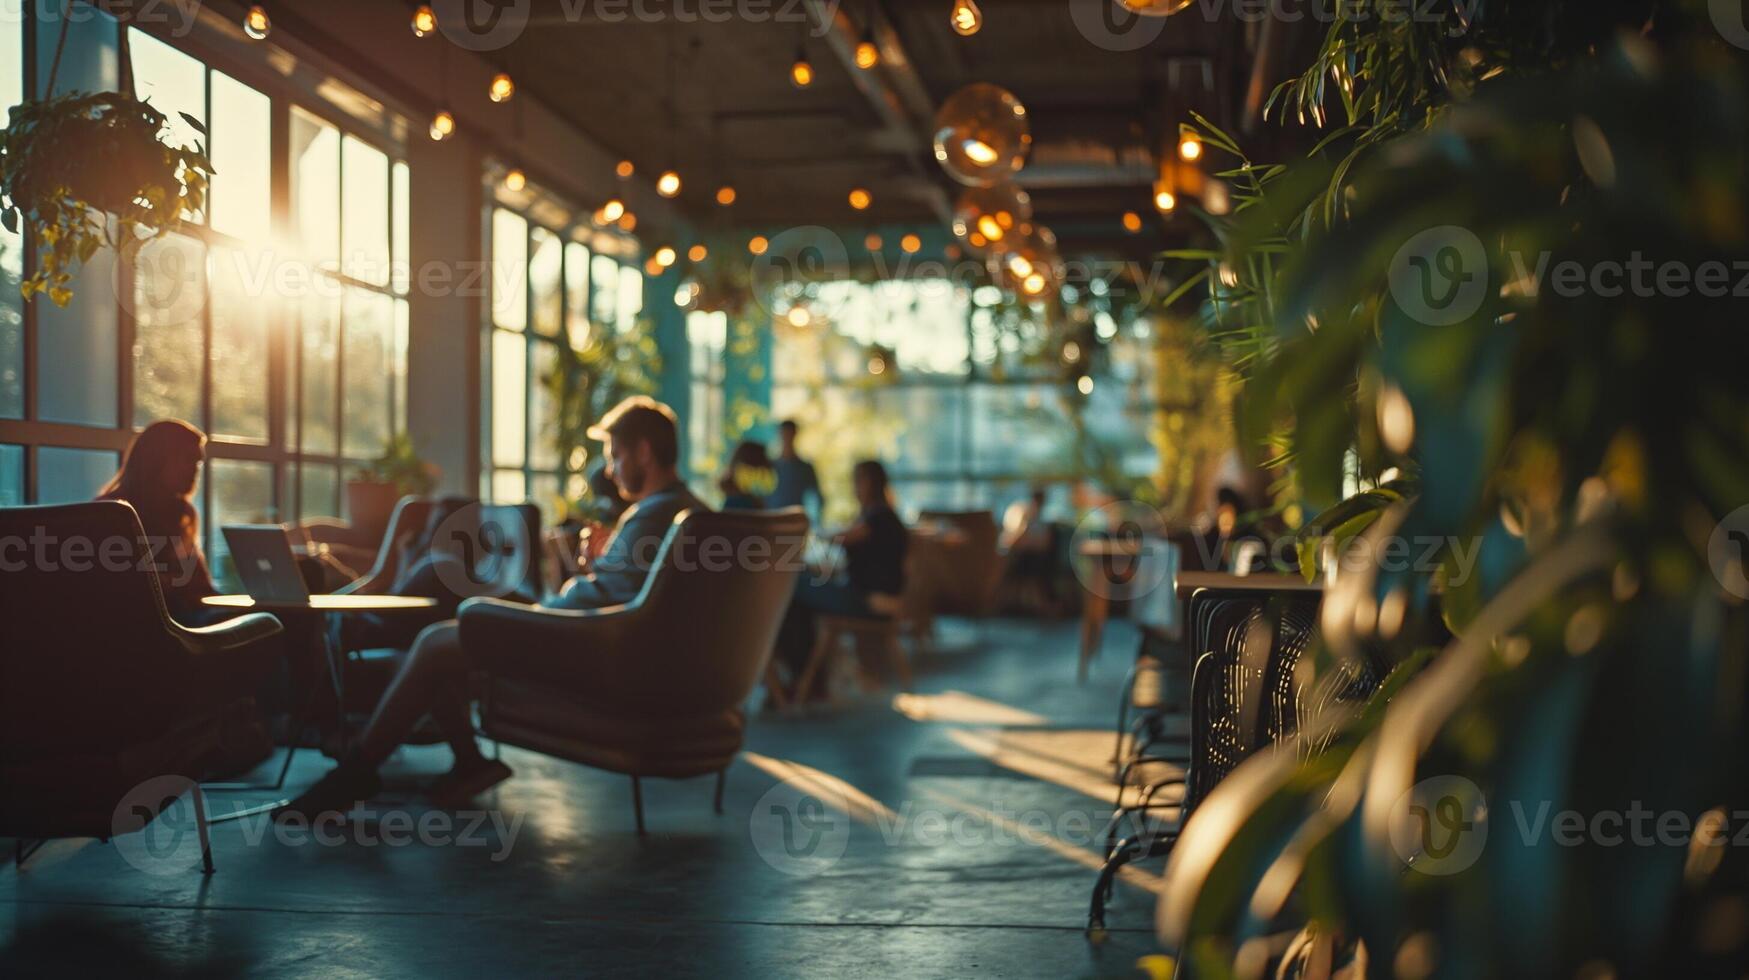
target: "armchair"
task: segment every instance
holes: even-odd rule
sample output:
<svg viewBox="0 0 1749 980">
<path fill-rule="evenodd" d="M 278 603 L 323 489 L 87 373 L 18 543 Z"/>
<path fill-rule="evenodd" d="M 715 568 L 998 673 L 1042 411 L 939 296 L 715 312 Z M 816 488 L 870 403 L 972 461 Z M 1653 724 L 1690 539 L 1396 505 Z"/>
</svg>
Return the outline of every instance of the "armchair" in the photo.
<svg viewBox="0 0 1749 980">
<path fill-rule="evenodd" d="M 641 594 L 629 604 L 586 612 L 550 610 L 491 599 L 464 602 L 459 617 L 462 644 L 487 677 L 481 705 L 482 733 L 496 740 L 631 777 L 638 832 L 644 834 L 640 778 L 682 779 L 716 772 L 716 809 L 721 813 L 723 774 L 742 746 L 745 724 L 742 705 L 763 673 L 800 572 L 808 521 L 798 508 L 775 512 L 683 512 L 663 541 Z"/>
<path fill-rule="evenodd" d="M 105 839 L 157 817 L 166 800 L 123 822 L 116 810 L 134 788 L 151 778 L 175 774 L 196 780 L 199 759 L 219 741 L 219 717 L 229 704 L 253 692 L 279 648 L 280 621 L 266 613 L 247 614 L 206 628 L 185 628 L 168 616 L 141 526 L 131 505 L 101 501 L 66 505 L 0 509 L 0 835 L 31 839 L 88 836 Z M 199 788 L 195 797 L 205 870 L 213 870 Z"/>
</svg>

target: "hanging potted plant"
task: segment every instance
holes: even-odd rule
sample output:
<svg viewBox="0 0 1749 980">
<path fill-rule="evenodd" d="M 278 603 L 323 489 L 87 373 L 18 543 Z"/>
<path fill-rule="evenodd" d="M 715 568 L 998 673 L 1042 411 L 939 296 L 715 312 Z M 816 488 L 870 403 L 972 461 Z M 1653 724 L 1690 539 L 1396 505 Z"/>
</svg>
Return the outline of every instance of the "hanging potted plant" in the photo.
<svg viewBox="0 0 1749 980">
<path fill-rule="evenodd" d="M 104 246 L 129 254 L 145 242 L 180 228 L 183 213 L 197 213 L 204 205 L 208 181 L 213 170 L 203 145 L 172 147 L 162 141 L 166 115 L 134 95 L 126 31 L 121 33 L 122 92 L 52 94 L 69 20 L 64 18 L 43 98 L 15 106 L 0 139 L 0 224 L 15 234 L 24 226 L 34 231 L 38 258 L 34 271 L 20 284 L 23 299 L 42 293 L 62 307 L 72 298 L 71 281 L 78 268 Z M 199 120 L 181 113 L 187 123 L 204 137 L 205 129 Z"/>
</svg>

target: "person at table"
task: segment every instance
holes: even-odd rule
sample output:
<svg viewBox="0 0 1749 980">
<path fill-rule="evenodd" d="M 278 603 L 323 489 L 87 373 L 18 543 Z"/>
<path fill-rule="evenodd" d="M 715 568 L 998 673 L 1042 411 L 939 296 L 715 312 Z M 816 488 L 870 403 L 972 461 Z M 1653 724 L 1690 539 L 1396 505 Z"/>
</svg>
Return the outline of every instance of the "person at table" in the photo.
<svg viewBox="0 0 1749 980">
<path fill-rule="evenodd" d="M 456 759 L 452 768 L 429 793 L 438 805 L 458 805 L 513 775 L 508 765 L 483 757 L 474 738 L 467 687 L 471 664 L 460 643 L 458 625 L 453 620 L 424 629 L 375 710 L 369 723 L 340 765 L 277 814 L 280 820 L 313 819 L 323 813 L 345 810 L 380 790 L 378 768 L 427 714 L 440 728 Z M 673 522 L 685 510 L 706 509 L 679 478 L 677 428 L 673 411 L 655 400 L 640 395 L 619 403 L 588 434 L 604 442 L 609 474 L 629 506 L 611 533 L 597 523 L 583 530 L 583 571 L 542 604 L 548 607 L 581 610 L 626 603 L 638 595 L 650 571 L 648 565 Z"/>
<path fill-rule="evenodd" d="M 798 455 L 796 444 L 799 428 L 795 420 L 785 420 L 779 424 L 780 449 L 773 466 L 776 477 L 775 489 L 765 498 L 768 508 L 808 507 L 808 497 L 813 497 L 813 507 L 807 512 L 816 527 L 825 511 L 825 504 L 816 471 L 812 464 Z"/>
<path fill-rule="evenodd" d="M 237 614 L 202 606 L 201 599 L 217 593 L 200 544 L 200 519 L 192 500 L 205 456 L 206 434 L 181 420 L 167 419 L 153 422 L 137 435 L 124 456 L 120 469 L 99 492 L 97 499 L 127 502 L 135 509 L 144 530 L 169 615 L 185 625 L 202 625 Z"/>
<path fill-rule="evenodd" d="M 814 645 L 819 615 L 870 617 L 881 615 L 871 605 L 873 595 L 898 596 L 904 591 L 905 561 L 909 539 L 908 531 L 894 509 L 887 471 L 879 461 L 865 459 L 853 466 L 853 485 L 860 509 L 855 523 L 832 539 L 844 550 L 843 575 L 827 582 L 806 577 L 799 583 L 779 639 L 779 656 L 789 668 L 792 677 L 799 676 Z"/>
<path fill-rule="evenodd" d="M 722 507 L 723 511 L 742 510 L 762 510 L 767 508 L 766 494 L 770 494 L 775 480 L 773 465 L 764 446 L 754 441 L 742 441 L 732 454 L 719 481 L 719 487 L 724 495 Z"/>
<path fill-rule="evenodd" d="M 1058 603 L 1055 586 L 1055 564 L 1056 535 L 1051 523 L 1042 518 L 1048 490 L 1040 485 L 1033 487 L 1027 499 L 1015 502 L 1005 511 L 1000 545 L 1009 553 L 1013 579 L 1031 589 L 1042 611 L 1054 612 Z"/>
</svg>

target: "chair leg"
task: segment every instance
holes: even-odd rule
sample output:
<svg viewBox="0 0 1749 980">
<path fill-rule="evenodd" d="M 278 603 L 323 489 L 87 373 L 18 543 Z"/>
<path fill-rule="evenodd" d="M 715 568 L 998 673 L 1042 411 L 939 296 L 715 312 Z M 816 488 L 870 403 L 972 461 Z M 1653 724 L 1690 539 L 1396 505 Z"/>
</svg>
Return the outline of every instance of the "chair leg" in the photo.
<svg viewBox="0 0 1749 980">
<path fill-rule="evenodd" d="M 726 767 L 717 772 L 714 796 L 714 810 L 716 814 L 721 815 L 724 811 L 723 805 L 726 771 Z"/>
<path fill-rule="evenodd" d="M 637 833 L 639 837 L 646 837 L 640 779 L 634 774 L 631 779 Z"/>
<path fill-rule="evenodd" d="M 768 661 L 764 674 L 764 683 L 766 690 L 766 696 L 771 706 L 776 709 L 782 709 L 790 703 L 790 699 L 785 692 L 775 663 Z"/>
<path fill-rule="evenodd" d="M 192 798 L 197 826 L 197 831 L 202 853 L 203 875 L 210 875 L 214 873 L 214 867 L 204 795 L 204 793 L 197 783 L 192 789 Z"/>
<path fill-rule="evenodd" d="M 795 687 L 793 701 L 797 703 L 806 703 L 812 692 L 812 687 L 816 676 L 838 639 L 836 632 L 822 626 L 808 661 Z"/>
</svg>

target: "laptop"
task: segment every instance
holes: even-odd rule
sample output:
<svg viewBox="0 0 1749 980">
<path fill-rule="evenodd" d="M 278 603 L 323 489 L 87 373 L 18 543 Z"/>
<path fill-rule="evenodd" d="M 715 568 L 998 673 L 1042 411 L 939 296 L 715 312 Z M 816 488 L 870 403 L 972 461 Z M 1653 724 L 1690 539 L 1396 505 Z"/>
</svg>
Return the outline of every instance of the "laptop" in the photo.
<svg viewBox="0 0 1749 980">
<path fill-rule="evenodd" d="M 258 602 L 293 603 L 307 603 L 310 595 L 294 556 L 287 531 L 283 525 L 229 525 L 222 528 L 232 559 L 249 595 Z"/>
</svg>

